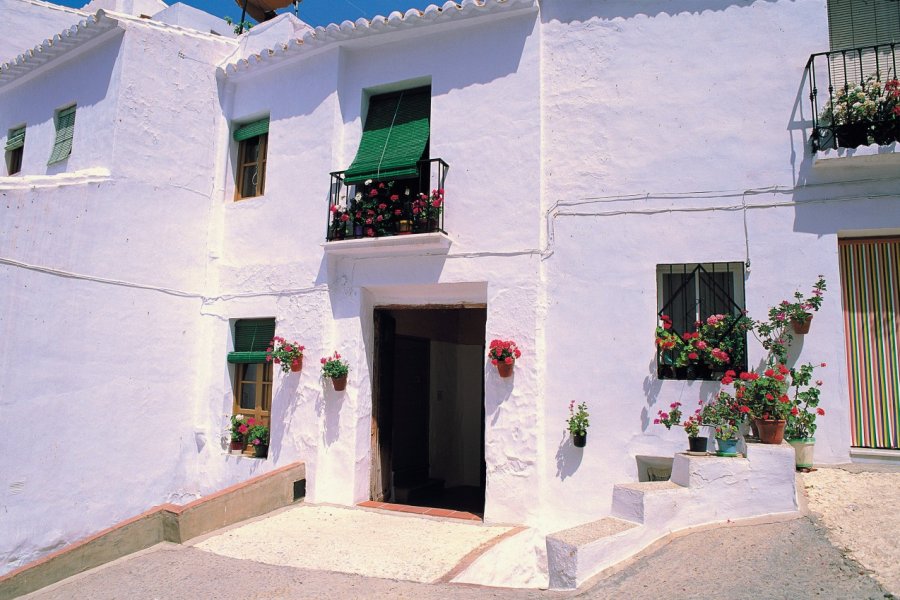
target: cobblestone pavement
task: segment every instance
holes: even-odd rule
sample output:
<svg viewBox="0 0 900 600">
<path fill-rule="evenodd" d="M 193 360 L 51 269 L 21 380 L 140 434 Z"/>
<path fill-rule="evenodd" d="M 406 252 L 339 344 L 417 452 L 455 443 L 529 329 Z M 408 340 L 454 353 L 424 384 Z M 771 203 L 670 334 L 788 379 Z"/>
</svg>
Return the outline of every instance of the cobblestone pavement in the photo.
<svg viewBox="0 0 900 600">
<path fill-rule="evenodd" d="M 829 542 L 823 529 L 807 517 L 778 523 L 724 526 L 683 535 L 636 558 L 615 573 L 598 576 L 577 592 L 497 589 L 447 584 L 425 584 L 271 565 L 220 556 L 191 547 L 165 543 L 27 596 L 42 600 L 137 600 L 262 598 L 267 599 L 446 599 L 657 598 L 674 600 L 717 597 L 731 600 L 827 598 L 855 600 L 892 598 L 861 566 L 849 559 Z"/>
</svg>

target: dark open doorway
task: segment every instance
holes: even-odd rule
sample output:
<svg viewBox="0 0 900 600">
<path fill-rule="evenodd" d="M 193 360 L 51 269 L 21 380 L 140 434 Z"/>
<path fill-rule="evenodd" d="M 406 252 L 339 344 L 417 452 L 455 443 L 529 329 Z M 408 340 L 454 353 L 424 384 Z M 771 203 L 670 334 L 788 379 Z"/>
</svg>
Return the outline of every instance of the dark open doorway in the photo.
<svg viewBox="0 0 900 600">
<path fill-rule="evenodd" d="M 484 428 L 484 344 L 486 309 L 481 306 L 464 308 L 430 307 L 387 307 L 375 309 L 375 367 L 373 393 L 371 500 L 449 509 L 483 514 L 485 491 Z"/>
</svg>

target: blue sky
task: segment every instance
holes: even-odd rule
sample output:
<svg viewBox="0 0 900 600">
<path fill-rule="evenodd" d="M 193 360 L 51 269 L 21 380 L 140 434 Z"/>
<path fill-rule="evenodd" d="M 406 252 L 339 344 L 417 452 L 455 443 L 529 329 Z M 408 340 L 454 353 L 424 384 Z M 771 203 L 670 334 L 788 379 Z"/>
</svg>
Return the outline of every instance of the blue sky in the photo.
<svg viewBox="0 0 900 600">
<path fill-rule="evenodd" d="M 347 20 L 354 21 L 361 17 L 371 18 L 379 14 L 386 15 L 395 10 L 405 11 L 410 8 L 423 8 L 429 4 L 443 4 L 445 0 L 301 0 L 300 5 L 300 18 L 311 25 L 315 26 Z M 185 3 L 220 17 L 228 15 L 237 21 L 242 11 L 234 0 L 180 0 Z M 48 0 L 60 4 L 80 9 L 89 0 Z M 177 0 L 163 0 L 169 4 L 174 4 Z"/>
</svg>

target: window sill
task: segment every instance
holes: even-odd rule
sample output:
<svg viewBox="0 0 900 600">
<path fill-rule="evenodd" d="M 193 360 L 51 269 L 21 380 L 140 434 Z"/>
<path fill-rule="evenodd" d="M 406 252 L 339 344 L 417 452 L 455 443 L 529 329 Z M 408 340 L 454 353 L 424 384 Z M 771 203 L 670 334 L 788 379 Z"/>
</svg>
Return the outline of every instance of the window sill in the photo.
<svg viewBox="0 0 900 600">
<path fill-rule="evenodd" d="M 869 167 L 883 165 L 900 165 L 900 141 L 887 145 L 880 145 L 874 144 L 852 148 L 844 148 L 821 150 L 815 153 L 813 166 L 817 168 L 846 167 Z"/>
<path fill-rule="evenodd" d="M 355 258 L 405 255 L 447 254 L 452 243 L 448 235 L 444 233 L 436 232 L 418 234 L 330 241 L 322 244 L 325 254 L 338 256 Z"/>
<path fill-rule="evenodd" d="M 238 452 L 239 451 L 225 451 L 225 455 L 232 456 L 238 458 L 244 458 L 252 460 L 267 460 L 268 456 L 264 457 L 257 457 L 253 455 L 246 454 L 242 451 Z"/>
</svg>

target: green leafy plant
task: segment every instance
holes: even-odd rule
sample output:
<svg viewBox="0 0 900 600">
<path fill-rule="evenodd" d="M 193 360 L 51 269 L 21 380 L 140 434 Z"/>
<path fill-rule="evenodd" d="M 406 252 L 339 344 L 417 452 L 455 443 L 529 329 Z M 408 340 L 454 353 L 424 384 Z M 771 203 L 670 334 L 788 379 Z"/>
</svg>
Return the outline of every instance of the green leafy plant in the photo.
<svg viewBox="0 0 900 600">
<path fill-rule="evenodd" d="M 799 323 L 803 323 L 811 317 L 811 312 L 819 310 L 823 301 L 823 295 L 826 290 L 826 282 L 822 275 L 819 275 L 819 280 L 814 284 L 810 297 L 805 297 L 800 291 L 794 292 L 794 302 L 785 300 L 769 310 L 769 316 L 770 322 L 775 322 L 794 321 Z"/>
<path fill-rule="evenodd" d="M 732 440 L 738 438 L 738 429 L 736 425 L 725 423 L 715 426 L 715 435 L 716 439 L 725 440 Z"/>
<path fill-rule="evenodd" d="M 282 371 L 286 373 L 290 371 L 292 366 L 299 365 L 302 358 L 305 347 L 293 341 L 289 342 L 280 336 L 275 336 L 266 351 L 267 353 L 266 360 L 271 361 L 279 365 Z"/>
<path fill-rule="evenodd" d="M 322 371 L 324 378 L 333 378 L 331 379 L 346 377 L 349 372 L 349 364 L 345 361 L 341 360 L 341 356 L 336 350 L 333 355 L 329 357 L 321 357 Z"/>
<path fill-rule="evenodd" d="M 269 444 L 269 436 L 270 432 L 269 427 L 261 424 L 256 424 L 249 428 L 247 435 L 247 441 L 249 445 L 257 446 Z"/>
<path fill-rule="evenodd" d="M 233 26 L 233 32 L 239 35 L 245 30 L 249 31 L 253 27 L 253 23 L 251 21 L 243 20 L 245 21 L 235 22 L 230 16 L 226 16 L 222 18 L 227 24 Z"/>
<path fill-rule="evenodd" d="M 568 429 L 572 435 L 585 435 L 589 426 L 589 415 L 585 401 L 579 404 L 576 411 L 575 401 L 571 400 L 569 407 L 570 416 L 567 420 Z"/>
<path fill-rule="evenodd" d="M 824 416 L 825 412 L 823 408 L 819 407 L 820 389 L 823 383 L 820 379 L 812 383 L 812 378 L 815 368 L 810 362 L 798 368 L 791 369 L 792 386 L 794 390 L 794 395 L 791 408 L 786 427 L 786 436 L 790 439 L 797 439 L 810 438 L 814 436 L 817 426 L 815 421 L 817 416 Z M 820 367 L 825 367 L 826 363 L 821 363 Z"/>
<path fill-rule="evenodd" d="M 738 315 L 728 314 L 709 315 L 705 321 L 696 323 L 695 332 L 684 332 L 680 337 L 672 331 L 672 319 L 666 315 L 660 315 L 661 324 L 656 327 L 656 343 L 662 363 L 677 367 L 695 364 L 705 365 L 715 371 L 731 365 L 742 365 L 745 361 L 745 346 L 746 332 L 752 329 L 754 322 L 743 313 Z"/>
</svg>

